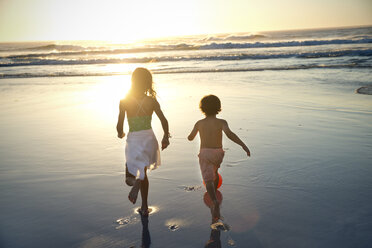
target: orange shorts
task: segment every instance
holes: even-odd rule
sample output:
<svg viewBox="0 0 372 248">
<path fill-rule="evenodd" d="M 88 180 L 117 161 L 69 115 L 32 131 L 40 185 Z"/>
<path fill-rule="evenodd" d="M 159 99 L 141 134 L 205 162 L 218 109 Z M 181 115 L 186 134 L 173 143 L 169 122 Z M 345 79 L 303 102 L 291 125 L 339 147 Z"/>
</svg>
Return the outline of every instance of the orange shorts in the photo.
<svg viewBox="0 0 372 248">
<path fill-rule="evenodd" d="M 205 182 L 212 181 L 216 179 L 216 174 L 219 167 L 223 160 L 224 154 L 224 152 L 222 148 L 201 148 L 200 150 L 199 157 L 199 161 L 202 177 L 204 181 Z"/>
</svg>

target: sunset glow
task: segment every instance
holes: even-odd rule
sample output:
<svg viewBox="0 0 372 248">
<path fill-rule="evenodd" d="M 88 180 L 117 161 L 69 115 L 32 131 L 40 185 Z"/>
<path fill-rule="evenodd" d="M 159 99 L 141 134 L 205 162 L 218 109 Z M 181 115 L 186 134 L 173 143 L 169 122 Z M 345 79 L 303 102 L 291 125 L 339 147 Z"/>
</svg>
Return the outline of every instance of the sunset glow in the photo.
<svg viewBox="0 0 372 248">
<path fill-rule="evenodd" d="M 149 1 L 145 0 L 133 1 L 126 1 L 70 0 L 63 1 L 53 0 L 0 0 L 0 41 L 79 40 L 105 40 L 123 42 L 130 42 L 138 39 L 180 35 L 240 32 L 254 32 L 268 30 L 296 29 L 364 25 L 372 25 L 372 2 L 363 0 L 351 1 L 300 1 L 290 0 L 277 2 L 273 0 L 261 1 L 256 0 L 252 1 L 236 0 L 230 1 L 228 5 L 223 1 L 214 1 L 210 0 L 202 1 L 193 0 L 185 1 L 173 1 L 169 0 Z"/>
</svg>

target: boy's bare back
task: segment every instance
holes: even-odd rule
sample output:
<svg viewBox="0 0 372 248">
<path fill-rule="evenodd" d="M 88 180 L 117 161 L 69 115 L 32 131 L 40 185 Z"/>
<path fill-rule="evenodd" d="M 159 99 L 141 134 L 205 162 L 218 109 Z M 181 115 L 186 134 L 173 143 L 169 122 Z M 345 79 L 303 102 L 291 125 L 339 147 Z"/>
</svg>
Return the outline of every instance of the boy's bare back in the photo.
<svg viewBox="0 0 372 248">
<path fill-rule="evenodd" d="M 195 126 L 196 126 L 200 134 L 201 146 L 201 148 L 222 148 L 222 132 L 225 121 L 221 119 L 219 119 L 215 117 L 207 117 L 203 119 L 198 121 Z"/>
<path fill-rule="evenodd" d="M 228 125 L 227 121 L 223 120 L 224 119 L 219 119 L 214 116 L 207 116 L 207 117 L 199 121 L 195 124 L 193 129 L 188 137 L 190 141 L 194 139 L 198 132 L 200 133 L 201 148 L 222 148 L 222 130 L 229 139 L 238 144 L 245 150 L 248 156 L 250 156 L 250 152 L 248 148 L 240 139 L 235 133 L 231 131 Z"/>
<path fill-rule="evenodd" d="M 240 139 L 235 133 L 231 131 L 226 120 L 216 118 L 216 115 L 221 111 L 221 107 L 220 100 L 215 95 L 210 95 L 206 96 L 201 100 L 200 107 L 202 111 L 206 116 L 204 119 L 200 120 L 195 124 L 193 129 L 189 135 L 188 140 L 192 141 L 199 131 L 200 134 L 201 146 L 200 148 L 222 148 L 222 130 L 228 138 L 237 144 L 241 146 L 248 156 L 250 156 L 250 152 L 247 146 Z"/>
</svg>

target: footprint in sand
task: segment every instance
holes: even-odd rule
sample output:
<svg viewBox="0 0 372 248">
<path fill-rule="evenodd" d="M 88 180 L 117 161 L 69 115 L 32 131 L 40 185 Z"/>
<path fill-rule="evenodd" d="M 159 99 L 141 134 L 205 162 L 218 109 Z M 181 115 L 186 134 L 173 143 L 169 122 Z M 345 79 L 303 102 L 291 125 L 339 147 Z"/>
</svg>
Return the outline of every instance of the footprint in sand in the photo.
<svg viewBox="0 0 372 248">
<path fill-rule="evenodd" d="M 125 217 L 123 217 L 116 220 L 115 222 L 118 226 L 115 227 L 116 230 L 120 229 L 129 225 L 131 225 L 135 224 L 139 222 L 139 218 L 133 215 Z"/>
<path fill-rule="evenodd" d="M 233 247 L 237 244 L 236 243 L 230 236 L 227 242 L 228 244 L 228 245 Z"/>
<path fill-rule="evenodd" d="M 180 227 L 176 224 L 172 224 L 168 226 L 168 229 L 172 231 L 175 231 Z"/>
<path fill-rule="evenodd" d="M 185 227 L 185 226 L 189 225 L 189 222 L 185 220 L 181 219 L 173 218 L 165 221 L 165 226 L 171 231 L 176 231 L 181 227 Z"/>
<path fill-rule="evenodd" d="M 188 192 L 197 191 L 202 189 L 202 186 L 200 185 L 190 186 L 186 186 L 182 185 L 182 186 L 177 187 L 183 190 Z"/>
</svg>

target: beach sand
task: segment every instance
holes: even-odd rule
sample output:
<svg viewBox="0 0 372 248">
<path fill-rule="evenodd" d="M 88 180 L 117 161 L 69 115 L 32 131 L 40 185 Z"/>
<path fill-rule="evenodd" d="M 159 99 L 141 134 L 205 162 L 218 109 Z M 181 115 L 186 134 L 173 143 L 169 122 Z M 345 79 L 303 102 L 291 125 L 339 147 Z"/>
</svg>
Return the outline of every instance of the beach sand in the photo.
<svg viewBox="0 0 372 248">
<path fill-rule="evenodd" d="M 117 139 L 115 130 L 119 103 L 130 83 L 130 76 L 2 79 L 0 86 L 0 247 L 138 247 L 151 243 L 151 247 L 204 247 L 211 235 L 210 212 L 203 199 L 205 192 L 201 179 L 197 157 L 199 141 L 189 142 L 186 138 L 196 121 L 203 117 L 198 108 L 200 97 L 212 93 L 220 97 L 223 109 L 219 117 L 227 120 L 231 129 L 236 132 L 251 150 L 252 157 L 248 159 L 240 147 L 224 138 L 225 158 L 220 170 L 224 181 L 220 190 L 222 198 L 221 212 L 227 229 L 211 233 L 223 247 L 369 247 L 372 241 L 372 201 L 370 196 L 372 188 L 372 96 L 356 94 L 354 90 L 365 85 L 359 82 L 368 80 L 368 70 L 346 71 L 315 69 L 314 70 L 171 74 L 154 74 L 155 86 L 161 106 L 170 124 L 171 146 L 162 153 L 162 166 L 149 173 L 150 186 L 149 203 L 154 210 L 147 220 L 142 220 L 135 210 L 140 206 L 140 197 L 135 206 L 126 199 L 130 188 L 124 184 L 124 140 Z M 162 135 L 160 121 L 153 115 L 153 128 L 159 140 Z"/>
</svg>

